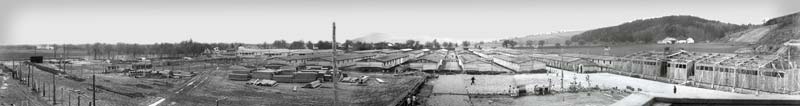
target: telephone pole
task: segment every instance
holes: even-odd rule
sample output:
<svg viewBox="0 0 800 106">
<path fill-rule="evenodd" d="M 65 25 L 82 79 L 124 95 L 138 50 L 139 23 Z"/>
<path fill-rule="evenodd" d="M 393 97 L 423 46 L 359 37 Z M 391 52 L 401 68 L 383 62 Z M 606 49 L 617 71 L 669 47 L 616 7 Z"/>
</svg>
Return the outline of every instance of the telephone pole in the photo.
<svg viewBox="0 0 800 106">
<path fill-rule="evenodd" d="M 92 105 L 90 106 L 96 106 L 96 93 L 97 89 L 96 91 L 95 75 L 93 75 L 92 78 L 92 103 L 91 101 Z"/>
<path fill-rule="evenodd" d="M 52 75 L 52 94 L 51 94 L 53 102 L 53 105 L 56 105 L 57 104 L 56 91 L 56 83 L 54 82 L 56 82 L 55 78 L 56 80 L 56 75 L 54 72 Z"/>
<path fill-rule="evenodd" d="M 336 52 L 337 47 L 336 40 L 336 29 L 335 22 L 333 22 L 332 25 L 332 46 L 333 54 L 332 58 L 333 70 L 333 81 L 334 97 L 333 106 L 337 106 L 338 98 L 337 81 L 338 83 L 338 74 L 340 74 L 338 70 L 338 68 L 336 64 Z"/>
</svg>

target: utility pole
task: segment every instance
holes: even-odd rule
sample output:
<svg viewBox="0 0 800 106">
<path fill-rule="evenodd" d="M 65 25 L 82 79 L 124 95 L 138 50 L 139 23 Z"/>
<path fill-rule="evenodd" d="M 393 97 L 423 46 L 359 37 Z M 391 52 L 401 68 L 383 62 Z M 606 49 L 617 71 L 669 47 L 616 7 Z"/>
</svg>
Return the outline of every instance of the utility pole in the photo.
<svg viewBox="0 0 800 106">
<path fill-rule="evenodd" d="M 56 50 L 57 44 L 53 44 L 53 57 L 52 57 L 54 60 L 58 58 L 56 58 L 57 56 L 57 48 Z"/>
<path fill-rule="evenodd" d="M 558 64 L 562 66 L 566 65 L 566 62 L 564 62 L 563 57 L 563 55 L 562 55 L 564 51 L 565 50 L 561 47 L 558 48 L 560 48 L 560 52 L 562 53 L 559 54 L 560 56 L 559 55 L 560 59 L 560 64 Z M 560 83 L 561 81 L 561 87 L 563 90 L 564 86 L 564 71 L 563 69 L 559 69 L 561 70 L 560 74 L 561 72 L 561 77 L 560 81 L 561 79 Z"/>
<path fill-rule="evenodd" d="M 334 97 L 333 106 L 337 106 L 338 98 L 338 89 L 337 85 L 338 81 L 338 74 L 340 74 L 338 70 L 338 68 L 336 64 L 336 52 L 337 47 L 336 40 L 336 26 L 334 21 L 332 24 L 332 44 L 333 54 L 332 58 L 333 70 L 333 82 L 334 88 L 333 86 L 334 92 Z"/>
<path fill-rule="evenodd" d="M 97 92 L 96 88 L 95 77 L 97 76 L 93 75 L 92 78 L 92 106 L 96 106 L 96 90 Z"/>
<path fill-rule="evenodd" d="M 53 105 L 56 105 L 57 104 L 56 91 L 57 93 L 56 88 L 56 83 L 54 82 L 56 82 L 55 78 L 56 80 L 56 75 L 54 72 L 52 75 L 52 92 L 51 96 L 52 94 Z"/>
<path fill-rule="evenodd" d="M 63 94 L 68 97 L 67 101 L 67 103 L 68 101 L 67 106 L 71 106 L 71 95 L 69 95 Z M 62 92 L 65 92 L 63 89 Z M 66 93 L 71 93 L 69 92 L 68 92 Z"/>
<path fill-rule="evenodd" d="M 80 93 L 77 97 L 77 105 L 75 106 L 80 106 L 81 104 L 81 96 Z"/>
<path fill-rule="evenodd" d="M 37 86 L 36 87 L 35 81 L 34 83 L 32 76 L 33 78 L 32 71 L 32 66 L 29 64 L 27 64 L 28 72 L 28 82 L 29 86 L 30 84 L 34 84 L 33 85 L 31 89 L 35 91 Z"/>
</svg>

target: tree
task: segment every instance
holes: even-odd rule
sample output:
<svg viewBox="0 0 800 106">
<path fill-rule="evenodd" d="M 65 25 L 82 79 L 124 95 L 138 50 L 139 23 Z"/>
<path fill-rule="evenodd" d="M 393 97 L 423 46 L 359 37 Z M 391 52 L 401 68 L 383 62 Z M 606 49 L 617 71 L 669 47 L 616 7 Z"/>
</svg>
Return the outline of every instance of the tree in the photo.
<svg viewBox="0 0 800 106">
<path fill-rule="evenodd" d="M 564 42 L 565 46 L 570 46 L 572 43 L 572 41 L 570 40 L 565 40 L 565 44 Z"/>
<path fill-rule="evenodd" d="M 350 50 L 351 46 L 353 43 L 351 40 L 346 40 L 343 44 L 342 48 L 347 51 Z"/>
<path fill-rule="evenodd" d="M 440 42 L 439 44 L 435 38 L 432 43 L 433 43 L 433 48 L 438 49 L 442 48 L 441 47 Z"/>
<path fill-rule="evenodd" d="M 509 43 L 512 48 L 516 46 L 517 44 L 517 42 L 513 41 L 509 41 Z"/>
<path fill-rule="evenodd" d="M 561 46 L 561 44 L 560 43 L 556 43 L 555 46 L 556 48 L 560 48 Z"/>
<path fill-rule="evenodd" d="M 470 46 L 470 42 L 466 41 L 463 41 L 462 44 L 463 47 L 469 47 Z"/>
<path fill-rule="evenodd" d="M 508 47 L 509 45 L 509 41 L 507 40 L 503 40 L 501 44 L 502 47 Z"/>
<path fill-rule="evenodd" d="M 391 43 L 385 42 L 379 42 L 374 44 L 374 49 L 388 49 L 389 48 L 389 44 Z"/>
<path fill-rule="evenodd" d="M 315 46 L 311 41 L 309 41 L 305 44 L 307 50 L 308 49 L 314 49 L 314 45 Z"/>
<path fill-rule="evenodd" d="M 404 48 L 414 48 L 416 45 L 415 46 L 416 42 L 417 41 L 411 40 L 407 40 L 404 45 Z"/>
<path fill-rule="evenodd" d="M 287 42 L 284 40 L 275 40 L 272 44 L 273 47 L 276 48 L 287 48 L 288 46 Z"/>
<path fill-rule="evenodd" d="M 292 42 L 289 46 L 289 49 L 304 49 L 305 47 L 305 45 L 303 41 L 302 40 L 300 41 L 296 41 Z"/>
<path fill-rule="evenodd" d="M 528 47 L 532 47 L 534 45 L 534 41 L 532 40 L 528 40 L 527 39 L 526 44 Z"/>
<path fill-rule="evenodd" d="M 543 47 L 545 43 L 545 41 L 543 40 L 542 40 L 538 41 L 538 43 L 539 47 Z"/>
<path fill-rule="evenodd" d="M 424 47 L 425 48 L 430 49 L 434 49 L 435 47 L 433 43 L 431 42 L 425 42 Z"/>
<path fill-rule="evenodd" d="M 586 42 L 582 40 L 578 40 L 578 45 L 583 46 L 587 43 Z"/>
</svg>

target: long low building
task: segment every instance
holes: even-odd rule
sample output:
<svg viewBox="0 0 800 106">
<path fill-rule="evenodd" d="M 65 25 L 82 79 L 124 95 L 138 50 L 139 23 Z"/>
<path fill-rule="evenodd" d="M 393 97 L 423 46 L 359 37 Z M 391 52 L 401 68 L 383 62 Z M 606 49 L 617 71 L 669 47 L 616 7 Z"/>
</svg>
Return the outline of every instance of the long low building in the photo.
<svg viewBox="0 0 800 106">
<path fill-rule="evenodd" d="M 462 67 L 464 71 L 468 74 L 494 74 L 507 73 L 511 73 L 511 70 L 509 70 L 500 66 L 495 65 L 492 61 L 492 60 L 487 58 L 483 58 L 477 55 L 469 53 L 465 53 L 467 54 L 463 54 L 459 55 L 462 61 Z"/>
<path fill-rule="evenodd" d="M 609 71 L 613 69 L 613 62 L 616 62 L 617 58 L 618 57 L 610 56 L 595 55 L 579 54 L 574 54 L 568 53 L 570 54 L 561 54 L 560 56 L 568 57 L 579 58 L 587 60 L 594 63 L 599 66 L 600 66 L 600 71 Z"/>
<path fill-rule="evenodd" d="M 800 76 L 797 71 L 791 70 L 790 66 L 786 60 L 774 55 L 751 55 L 739 54 L 717 53 L 704 53 L 694 52 L 679 51 L 675 52 L 638 52 L 618 59 L 614 64 L 617 73 L 625 75 L 637 76 L 648 79 L 674 83 L 680 83 L 693 82 L 692 85 L 705 88 L 742 93 L 758 93 L 762 92 L 777 93 L 792 93 L 800 90 L 800 83 L 798 83 Z"/>
<path fill-rule="evenodd" d="M 532 54 L 530 55 L 525 55 L 527 56 L 534 59 L 534 60 L 543 62 L 548 66 L 555 68 L 582 73 L 588 73 L 599 72 L 604 71 L 604 68 L 591 61 L 585 59 L 572 57 L 554 55 Z"/>
<path fill-rule="evenodd" d="M 296 66 L 303 65 L 309 60 L 314 58 L 318 58 L 323 57 L 330 56 L 333 54 L 318 54 L 314 55 L 295 55 L 291 56 L 275 57 L 265 59 L 266 63 L 269 64 L 280 64 Z"/>
<path fill-rule="evenodd" d="M 543 70 L 546 68 L 546 64 L 542 62 L 538 61 L 526 56 L 517 56 L 497 55 L 491 55 L 491 57 L 495 57 L 492 60 L 493 62 L 510 69 L 516 72 L 527 72 L 539 70 Z"/>
<path fill-rule="evenodd" d="M 398 71 L 396 70 L 389 70 L 394 67 L 399 65 L 405 62 L 411 57 L 407 54 L 398 53 L 400 54 L 390 54 L 379 56 L 373 58 L 369 58 L 358 61 L 357 61 L 355 66 L 354 66 L 357 70 L 364 71 Z"/>
<path fill-rule="evenodd" d="M 378 55 L 372 54 L 342 54 L 344 55 L 340 55 L 336 56 L 336 62 L 337 66 L 341 67 L 354 66 L 356 62 L 357 61 L 369 58 L 373 58 L 377 56 Z M 334 58 L 329 56 L 327 57 L 319 57 L 310 59 L 306 61 L 305 65 L 314 65 L 329 66 L 333 66 L 332 62 Z"/>
<path fill-rule="evenodd" d="M 427 71 L 438 70 L 439 66 L 443 64 L 444 56 L 445 55 L 437 54 L 429 54 L 424 56 L 423 56 L 410 61 L 409 65 L 411 69 L 423 71 Z"/>
<path fill-rule="evenodd" d="M 443 61 L 443 65 L 441 66 L 441 70 L 451 72 L 458 72 L 462 71 L 461 68 L 460 60 L 455 52 L 451 51 L 446 54 Z"/>
</svg>

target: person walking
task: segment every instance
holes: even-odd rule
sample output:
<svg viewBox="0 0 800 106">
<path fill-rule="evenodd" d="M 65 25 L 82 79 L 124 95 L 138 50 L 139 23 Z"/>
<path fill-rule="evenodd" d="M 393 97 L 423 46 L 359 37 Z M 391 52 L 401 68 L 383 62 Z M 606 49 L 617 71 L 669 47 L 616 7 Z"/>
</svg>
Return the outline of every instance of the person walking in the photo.
<svg viewBox="0 0 800 106">
<path fill-rule="evenodd" d="M 476 80 L 474 76 L 470 79 L 471 81 L 471 85 L 474 85 L 475 81 Z"/>
<path fill-rule="evenodd" d="M 676 94 L 677 92 L 677 87 L 675 86 L 673 86 L 673 93 Z"/>
</svg>

